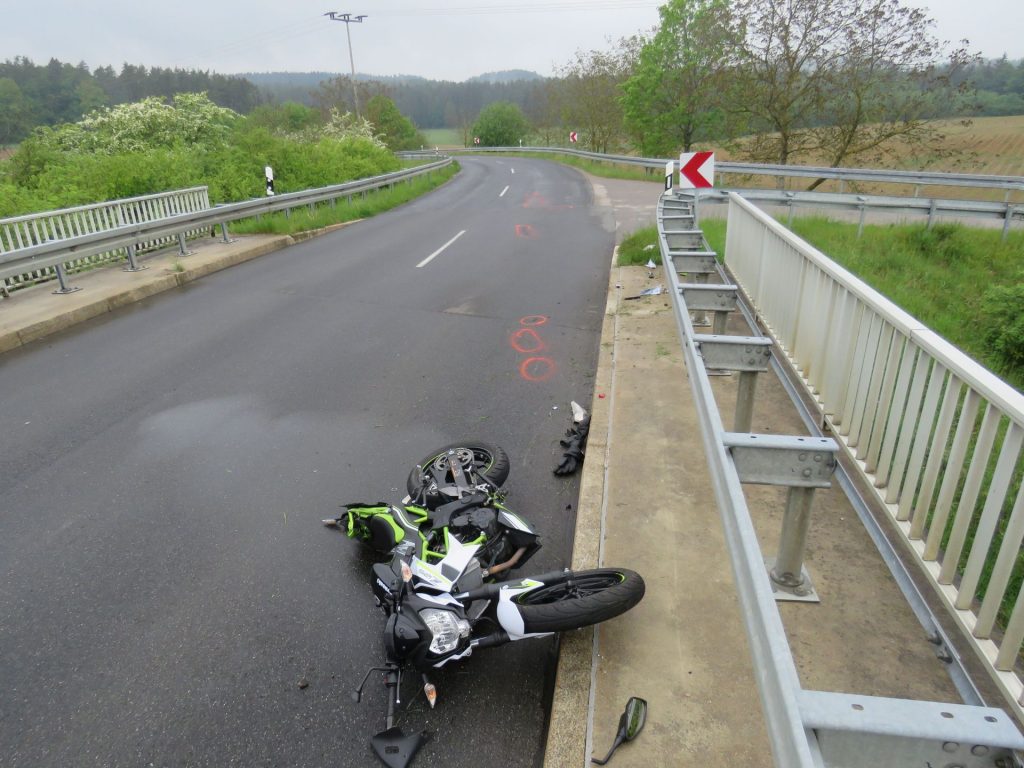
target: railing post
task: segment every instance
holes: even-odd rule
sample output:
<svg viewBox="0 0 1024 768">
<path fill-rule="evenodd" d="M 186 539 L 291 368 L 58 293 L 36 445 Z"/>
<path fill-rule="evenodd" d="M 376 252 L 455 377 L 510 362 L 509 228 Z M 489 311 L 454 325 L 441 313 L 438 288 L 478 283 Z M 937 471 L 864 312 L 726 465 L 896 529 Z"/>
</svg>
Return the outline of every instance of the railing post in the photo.
<svg viewBox="0 0 1024 768">
<path fill-rule="evenodd" d="M 769 572 L 773 583 L 784 590 L 798 597 L 805 597 L 811 594 L 813 590 L 803 565 L 804 556 L 811 515 L 811 508 L 814 492 L 814 488 L 791 487 L 788 492 L 779 545 L 774 565 Z"/>
<path fill-rule="evenodd" d="M 737 399 L 734 420 L 734 431 L 739 432 L 750 432 L 752 428 L 753 416 L 753 410 L 755 401 L 758 373 L 754 371 L 740 371 L 737 388 Z"/>
<path fill-rule="evenodd" d="M 54 294 L 66 294 L 75 292 L 82 289 L 77 286 L 68 286 L 67 279 L 64 267 L 62 263 L 56 265 L 56 271 L 60 287 L 58 290 L 53 291 Z"/>
<path fill-rule="evenodd" d="M 131 272 L 138 272 L 149 268 L 146 264 L 141 266 L 137 263 L 136 256 L 136 247 L 134 244 L 130 244 L 125 247 L 128 261 L 128 266 L 124 267 L 122 271 Z"/>
</svg>

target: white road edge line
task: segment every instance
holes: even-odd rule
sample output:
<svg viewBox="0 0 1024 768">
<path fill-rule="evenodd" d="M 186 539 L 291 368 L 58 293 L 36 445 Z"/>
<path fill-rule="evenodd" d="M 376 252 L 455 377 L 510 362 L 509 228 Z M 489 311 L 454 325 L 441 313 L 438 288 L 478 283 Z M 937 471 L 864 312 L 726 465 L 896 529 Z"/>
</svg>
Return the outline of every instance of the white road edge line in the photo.
<svg viewBox="0 0 1024 768">
<path fill-rule="evenodd" d="M 428 264 L 461 237 L 467 230 L 462 230 L 450 240 L 433 253 L 418 264 L 416 268 L 422 268 Z"/>
<path fill-rule="evenodd" d="M 502 191 L 499 195 L 499 197 L 504 197 L 504 196 L 508 191 L 510 189 L 510 185 L 507 185 Z"/>
</svg>

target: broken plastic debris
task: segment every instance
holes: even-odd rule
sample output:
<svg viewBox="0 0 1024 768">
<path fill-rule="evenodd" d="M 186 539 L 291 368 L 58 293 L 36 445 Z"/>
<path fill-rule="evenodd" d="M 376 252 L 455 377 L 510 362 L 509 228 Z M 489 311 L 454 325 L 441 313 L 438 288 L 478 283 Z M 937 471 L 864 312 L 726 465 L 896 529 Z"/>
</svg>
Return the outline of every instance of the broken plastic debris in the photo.
<svg viewBox="0 0 1024 768">
<path fill-rule="evenodd" d="M 649 269 L 654 269 L 657 265 L 653 261 L 652 259 L 647 262 L 646 267 Z"/>
<path fill-rule="evenodd" d="M 633 300 L 641 298 L 645 296 L 652 296 L 659 295 L 664 292 L 664 287 L 661 284 L 644 290 L 635 296 L 625 297 L 625 300 Z"/>
<path fill-rule="evenodd" d="M 571 407 L 573 414 L 573 421 L 578 423 L 583 421 L 587 416 L 587 411 L 574 401 L 571 401 Z"/>
</svg>

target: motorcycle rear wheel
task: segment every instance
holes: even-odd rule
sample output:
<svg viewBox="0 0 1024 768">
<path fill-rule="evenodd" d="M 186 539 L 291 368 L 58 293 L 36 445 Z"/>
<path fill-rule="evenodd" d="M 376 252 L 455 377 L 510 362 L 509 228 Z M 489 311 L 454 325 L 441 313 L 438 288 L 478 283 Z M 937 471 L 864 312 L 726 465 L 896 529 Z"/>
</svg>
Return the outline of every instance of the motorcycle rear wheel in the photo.
<svg viewBox="0 0 1024 768">
<path fill-rule="evenodd" d="M 423 475 L 434 462 L 445 457 L 449 451 L 464 449 L 472 452 L 472 467 L 478 472 L 484 475 L 495 485 L 500 486 L 506 481 L 510 473 L 510 460 L 505 451 L 500 446 L 480 441 L 468 440 L 444 446 L 433 451 L 421 460 L 411 470 L 407 480 L 407 490 L 410 496 L 415 499 L 421 493 L 423 485 Z"/>
<path fill-rule="evenodd" d="M 557 578 L 546 581 L 543 587 L 519 595 L 515 600 L 527 633 L 560 632 L 596 624 L 620 615 L 636 605 L 644 597 L 645 585 L 641 576 L 632 570 L 607 568 L 566 573 Z"/>
</svg>

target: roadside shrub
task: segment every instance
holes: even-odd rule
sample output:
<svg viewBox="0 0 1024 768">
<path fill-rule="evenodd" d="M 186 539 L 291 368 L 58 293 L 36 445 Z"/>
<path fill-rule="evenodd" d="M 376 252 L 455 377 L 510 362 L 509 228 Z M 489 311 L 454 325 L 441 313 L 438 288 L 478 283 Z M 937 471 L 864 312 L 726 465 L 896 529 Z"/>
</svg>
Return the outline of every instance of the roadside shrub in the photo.
<svg viewBox="0 0 1024 768">
<path fill-rule="evenodd" d="M 1020 272 L 1014 284 L 994 286 L 985 291 L 982 304 L 982 330 L 984 343 L 987 350 L 995 360 L 1003 373 L 1019 380 L 1024 377 L 1024 272 Z"/>
</svg>

